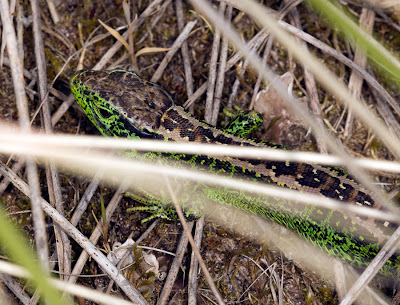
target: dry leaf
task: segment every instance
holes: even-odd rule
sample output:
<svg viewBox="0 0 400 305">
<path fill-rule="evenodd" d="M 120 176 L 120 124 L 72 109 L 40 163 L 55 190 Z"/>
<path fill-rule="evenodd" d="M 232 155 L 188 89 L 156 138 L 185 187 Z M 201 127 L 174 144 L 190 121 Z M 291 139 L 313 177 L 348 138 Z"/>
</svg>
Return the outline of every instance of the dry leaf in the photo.
<svg viewBox="0 0 400 305">
<path fill-rule="evenodd" d="M 128 51 L 129 53 L 129 46 L 127 42 L 117 31 L 112 28 L 108 26 L 99 19 L 98 18 L 99 23 L 108 30 L 111 34 L 113 36 L 120 42 L 123 44 Z"/>
<path fill-rule="evenodd" d="M 153 54 L 157 53 L 164 52 L 171 50 L 173 48 L 167 48 L 149 47 L 144 47 L 136 53 L 136 57 L 140 56 L 141 55 L 146 55 Z"/>
<path fill-rule="evenodd" d="M 269 141 L 294 147 L 302 140 L 307 132 L 307 128 L 303 126 L 302 120 L 290 111 L 285 102 L 273 85 L 276 80 L 273 80 L 266 88 L 258 93 L 254 105 L 254 110 L 262 114 L 264 122 L 264 126 L 266 129 L 266 136 Z M 288 72 L 279 77 L 280 79 L 287 88 L 289 95 L 292 95 L 293 81 L 292 73 Z"/>
</svg>

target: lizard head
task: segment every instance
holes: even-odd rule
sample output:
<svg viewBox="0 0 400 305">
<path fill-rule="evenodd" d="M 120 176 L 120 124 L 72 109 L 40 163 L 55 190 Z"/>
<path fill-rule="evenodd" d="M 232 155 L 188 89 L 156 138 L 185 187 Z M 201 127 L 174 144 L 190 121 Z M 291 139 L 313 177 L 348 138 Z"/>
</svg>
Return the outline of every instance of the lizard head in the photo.
<svg viewBox="0 0 400 305">
<path fill-rule="evenodd" d="M 70 80 L 70 86 L 76 100 L 92 123 L 97 127 L 102 134 L 109 136 L 138 138 L 158 138 L 157 128 L 159 127 L 161 115 L 170 107 L 174 105 L 174 101 L 170 94 L 160 86 L 154 83 L 144 80 L 132 72 L 121 70 L 105 70 L 101 71 L 87 70 L 82 70 L 75 73 Z"/>
</svg>

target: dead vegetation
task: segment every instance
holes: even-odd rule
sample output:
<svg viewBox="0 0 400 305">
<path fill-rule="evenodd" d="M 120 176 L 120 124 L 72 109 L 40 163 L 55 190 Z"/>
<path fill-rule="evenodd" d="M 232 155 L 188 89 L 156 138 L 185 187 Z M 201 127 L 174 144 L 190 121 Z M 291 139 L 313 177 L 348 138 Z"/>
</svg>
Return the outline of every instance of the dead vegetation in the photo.
<svg viewBox="0 0 400 305">
<path fill-rule="evenodd" d="M 222 108 L 263 108 L 258 93 L 266 88 L 266 84 L 249 61 L 240 56 L 225 34 L 214 27 L 211 21 L 188 2 L 179 0 L 78 2 L 69 0 L 55 5 L 31 3 L 39 9 L 34 14 L 30 5 L 18 2 L 12 10 L 14 29 L 17 35 L 17 48 L 25 79 L 26 105 L 17 105 L 19 91 L 13 83 L 9 67 L 14 57 L 2 51 L 2 71 L 0 86 L 0 119 L 5 122 L 19 122 L 22 128 L 43 128 L 47 133 L 86 134 L 99 134 L 75 104 L 69 89 L 69 77 L 78 69 L 107 69 L 120 68 L 132 70 L 144 78 L 160 84 L 174 95 L 176 101 L 200 119 L 221 127 L 227 119 Z M 125 209 L 133 205 L 132 200 L 123 196 L 123 188 L 116 190 L 102 185 L 98 179 L 91 180 L 59 171 L 51 162 L 36 168 L 34 160 L 2 155 L 1 167 L 17 175 L 13 182 L 21 181 L 30 182 L 30 195 L 35 189 L 31 182 L 37 177 L 36 190 L 69 221 L 99 249 L 107 254 L 116 242 L 123 243 L 130 237 L 140 245 L 177 253 L 175 258 L 166 253 L 134 247 L 131 253 L 132 265 L 118 265 L 131 286 L 139 290 L 150 304 L 182 304 L 195 300 L 200 304 L 210 304 L 218 301 L 202 273 L 191 270 L 194 258 L 187 249 L 188 240 L 180 224 L 159 222 L 142 224 L 143 213 L 128 214 Z M 227 303 L 260 304 L 337 304 L 345 294 L 339 273 L 335 283 L 310 271 L 299 262 L 283 256 L 274 245 L 274 240 L 266 242 L 236 232 L 229 226 L 218 225 L 205 219 L 196 224 L 199 233 L 200 253 L 223 300 Z M 390 160 L 395 158 L 376 136 L 330 93 L 320 87 L 309 70 L 302 67 L 282 45 L 247 14 L 230 5 L 232 1 L 213 1 L 214 7 L 229 20 L 241 37 L 278 76 L 290 71 L 293 78 L 293 95 L 307 105 L 318 126 L 324 127 L 341 140 L 351 155 Z M 390 77 L 382 77 L 367 60 L 361 49 L 354 48 L 316 13 L 301 1 L 263 1 L 265 5 L 289 32 L 299 31 L 296 36 L 298 45 L 306 46 L 359 98 L 399 137 L 397 89 Z M 94 260 L 89 259 L 85 251 L 48 217 L 41 217 L 39 193 L 32 199 L 3 176 L 0 185 L 2 203 L 12 221 L 31 238 L 32 248 L 41 241 L 48 245 L 37 250 L 42 262 L 50 261 L 50 268 L 62 279 L 128 299 L 134 298 L 107 276 Z M 267 100 L 274 99 L 274 114 L 256 136 L 263 140 L 272 139 L 297 150 L 327 152 L 327 144 L 323 138 L 314 138 L 309 132 L 310 126 L 295 114 L 289 114 L 284 106 L 273 93 Z M 386 2 L 384 7 L 351 1 L 341 6 L 349 16 L 370 32 L 393 53 L 399 53 L 399 13 Z M 10 300 L 10 304 L 28 304 L 31 298 L 37 303 L 37 296 L 31 286 L 0 271 L 0 289 Z M 374 181 L 384 184 L 386 190 L 397 193 L 398 173 L 374 172 Z M 384 292 L 391 299 L 396 293 L 395 282 L 379 278 L 373 285 L 386 288 Z M 143 252 L 154 255 L 158 262 L 148 264 L 154 268 L 158 263 L 157 276 L 145 265 Z M 77 296 L 74 301 L 81 304 L 93 304 L 84 297 Z M 34 31 L 35 23 L 41 22 L 41 31 Z M 354 64 L 361 68 L 368 75 L 355 71 Z M 107 208 L 107 218 L 101 208 L 102 201 Z M 34 39 L 44 42 L 40 47 Z M 283 129 L 275 127 L 284 122 Z M 3 42 L 7 32 L 3 29 Z M 313 37 L 306 37 L 304 31 Z"/>
</svg>

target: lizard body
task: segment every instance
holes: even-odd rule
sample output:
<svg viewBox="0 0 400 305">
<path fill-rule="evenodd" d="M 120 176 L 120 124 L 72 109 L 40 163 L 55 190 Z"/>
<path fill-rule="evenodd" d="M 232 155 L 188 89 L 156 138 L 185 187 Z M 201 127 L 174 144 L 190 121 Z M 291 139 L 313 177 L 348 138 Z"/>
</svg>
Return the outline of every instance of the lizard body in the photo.
<svg viewBox="0 0 400 305">
<path fill-rule="evenodd" d="M 279 147 L 275 144 L 259 142 L 239 137 L 240 131 L 247 130 L 244 121 L 238 121 L 238 131 L 231 125 L 232 134 L 218 129 L 199 121 L 176 105 L 171 95 L 159 85 L 142 79 L 134 73 L 121 70 L 108 71 L 79 71 L 70 80 L 71 89 L 77 101 L 93 124 L 97 127 L 102 134 L 107 136 L 178 141 L 188 141 L 226 145 L 268 147 Z M 201 191 L 206 198 L 250 212 L 259 216 L 282 224 L 330 254 L 357 267 L 366 267 L 379 251 L 381 245 L 394 230 L 387 222 L 371 220 L 335 211 L 320 209 L 314 206 L 305 206 L 294 203 L 271 199 L 264 196 L 250 196 L 244 192 L 235 191 L 224 188 L 201 187 Z M 251 160 L 226 156 L 217 158 L 199 155 L 193 155 L 161 153 L 158 155 L 172 164 L 187 164 L 204 171 L 262 183 L 268 183 L 304 192 L 308 192 L 354 204 L 376 208 L 372 195 L 343 171 L 320 166 L 303 163 Z M 151 202 L 156 206 L 141 209 L 154 213 L 154 217 L 174 219 L 172 207 L 166 207 L 152 198 Z M 400 273 L 400 258 L 394 255 L 381 270 L 381 275 L 396 276 Z M 187 187 L 189 196 L 200 187 Z M 189 211 L 186 216 L 192 216 Z"/>
</svg>

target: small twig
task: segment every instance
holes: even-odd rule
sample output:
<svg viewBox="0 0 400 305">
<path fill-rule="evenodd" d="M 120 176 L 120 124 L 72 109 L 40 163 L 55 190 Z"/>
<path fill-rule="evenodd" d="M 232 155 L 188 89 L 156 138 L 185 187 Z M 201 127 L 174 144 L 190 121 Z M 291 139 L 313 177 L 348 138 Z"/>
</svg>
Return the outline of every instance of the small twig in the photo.
<svg viewBox="0 0 400 305">
<path fill-rule="evenodd" d="M 111 70 L 117 68 L 119 66 L 129 58 L 130 58 L 130 54 L 129 53 L 125 53 L 125 54 L 118 58 L 106 68 Z M 134 66 L 133 69 L 136 69 Z"/>
<path fill-rule="evenodd" d="M 238 304 L 242 298 L 250 289 L 263 275 L 267 275 L 268 278 L 267 272 L 269 271 L 272 276 L 273 271 L 274 273 L 275 266 L 274 264 L 268 266 L 268 264 L 265 260 L 264 262 L 268 267 L 265 269 L 252 258 L 246 255 L 242 254 L 242 256 L 246 258 L 256 265 L 258 269 L 260 269 L 261 272 L 257 277 L 246 289 L 236 301 Z M 282 277 L 281 282 L 283 286 L 283 271 L 282 273 Z"/>
<path fill-rule="evenodd" d="M 208 82 L 206 82 L 196 90 L 192 96 L 183 104 L 183 107 L 186 108 L 190 107 L 198 98 L 206 92 L 207 88 Z M 265 31 L 259 31 L 247 44 L 248 47 L 251 48 L 257 43 L 257 41 L 265 39 L 266 35 L 267 35 Z M 230 69 L 239 61 L 241 57 L 240 53 L 237 53 L 231 57 L 228 61 L 229 65 L 226 66 L 225 72 L 226 72 Z"/>
<path fill-rule="evenodd" d="M 198 261 L 196 257 L 196 254 L 194 250 L 192 250 L 188 281 L 188 304 L 196 304 L 197 296 L 198 269 L 199 265 Z M 197 248 L 200 249 L 201 245 L 203 229 L 204 225 L 204 215 L 196 221 L 194 240 Z"/>
<path fill-rule="evenodd" d="M 81 285 L 70 284 L 63 281 L 58 280 L 54 279 L 49 279 L 50 283 L 55 289 L 60 290 L 72 295 L 79 296 L 92 301 L 96 304 L 119 305 L 135 305 L 139 303 L 135 302 L 130 302 L 120 298 L 114 296 L 108 295 L 90 288 L 85 287 Z M 2 273 L 11 275 L 15 277 L 25 278 L 29 280 L 32 276 L 27 270 L 19 266 L 10 263 L 5 261 L 0 260 L 0 272 Z M 3 299 L 1 299 L 3 305 Z"/>
<path fill-rule="evenodd" d="M 23 15 L 22 17 L 23 12 L 23 8 L 22 4 L 18 1 L 16 1 L 16 13 L 17 35 L 18 43 L 19 57 L 22 63 L 23 61 L 24 63 L 24 39 L 23 41 L 24 33 L 24 26 L 22 21 Z M 4 58 L 0 59 L 3 60 L 3 59 Z M 0 62 L 3 63 L 3 61 Z"/>
<path fill-rule="evenodd" d="M 153 20 L 150 25 L 150 29 L 146 31 L 142 37 L 137 40 L 136 45 L 139 45 L 143 43 L 149 36 L 150 35 L 149 30 L 152 30 L 156 25 L 160 24 L 160 20 L 163 16 L 165 12 L 167 7 L 171 4 L 172 0 L 166 0 L 160 8 L 157 13 L 157 15 Z"/>
<path fill-rule="evenodd" d="M 365 289 L 368 292 L 369 296 L 373 297 L 377 303 L 375 304 L 385 305 L 389 305 L 390 303 L 383 299 L 382 300 L 382 296 L 380 295 L 369 286 L 366 286 Z M 359 272 L 356 271 L 353 267 L 349 266 L 347 266 L 347 268 L 352 274 L 354 276 L 358 278 L 359 276 Z"/>
<path fill-rule="evenodd" d="M 117 190 L 107 206 L 106 211 L 106 216 L 107 222 L 109 221 L 120 201 L 123 196 L 125 187 L 120 186 Z M 81 273 L 84 266 L 86 262 L 89 257 L 88 251 L 82 251 L 72 271 L 72 276 L 68 280 L 69 283 L 75 283 L 78 278 L 77 275 Z M 102 236 L 103 228 L 104 223 L 99 223 L 93 231 L 89 239 L 92 244 L 97 244 L 98 239 Z M 105 269 L 102 270 L 106 271 Z M 72 224 L 75 225 L 77 224 Z"/>
<path fill-rule="evenodd" d="M 222 297 L 217 289 L 209 272 L 202 258 L 199 250 L 196 246 L 195 242 L 191 234 L 191 231 L 186 221 L 180 206 L 178 202 L 174 192 L 168 179 L 166 176 L 164 176 L 167 187 L 173 203 L 181 223 L 184 230 L 187 236 L 193 250 L 196 256 L 200 266 L 209 285 L 213 293 L 217 300 L 218 304 L 225 304 Z"/>
<path fill-rule="evenodd" d="M 156 219 L 146 230 L 136 241 L 137 244 L 140 244 L 150 233 L 159 223 L 161 221 L 158 219 Z"/>
<path fill-rule="evenodd" d="M 324 124 L 321 117 L 321 106 L 319 101 L 318 92 L 315 79 L 314 77 L 307 67 L 304 67 L 304 78 L 308 95 L 308 103 L 311 110 L 315 118 L 316 122 L 320 128 L 323 128 Z M 302 31 L 302 24 L 301 26 L 300 16 L 296 7 L 294 7 L 291 12 L 289 16 L 290 16 L 294 25 Z M 317 136 L 316 140 L 319 152 L 323 153 L 327 153 L 327 146 L 323 138 Z M 300 40 L 300 44 L 305 48 L 307 48 L 306 43 Z"/>
<path fill-rule="evenodd" d="M 24 289 L 21 288 L 20 283 L 10 276 L 6 274 L 0 273 L 0 279 L 9 290 L 12 291 L 15 296 L 22 304 L 27 305 L 31 305 L 31 301 L 29 296 Z M 0 300 L 4 301 L 4 299 L 0 292 Z"/>
<path fill-rule="evenodd" d="M 184 233 L 181 236 L 176 252 L 176 256 L 174 258 L 170 268 L 157 304 L 158 305 L 163 305 L 167 304 L 168 300 L 177 276 L 179 271 L 181 267 L 182 261 L 187 248 L 188 242 L 188 235 Z M 190 233 L 193 227 L 194 223 L 193 221 L 187 224 Z"/>
<path fill-rule="evenodd" d="M 350 305 L 356 300 L 358 296 L 363 290 L 379 271 L 390 257 L 391 257 L 400 245 L 400 226 L 389 239 L 369 265 L 363 272 L 361 276 L 357 280 L 352 287 L 348 292 L 340 304 L 341 305 Z"/>
<path fill-rule="evenodd" d="M 11 171 L 15 173 L 16 174 L 24 167 L 25 163 L 25 159 L 20 157 L 17 162 L 14 163 L 11 168 Z M 11 181 L 6 177 L 5 176 L 0 184 L 0 194 L 2 194 L 6 189 Z"/>
<path fill-rule="evenodd" d="M 54 3 L 53 0 L 46 0 L 47 4 L 47 5 L 49 9 L 50 14 L 53 20 L 53 23 L 56 24 L 58 23 L 60 19 Z"/>
<path fill-rule="evenodd" d="M 103 173 L 99 172 L 92 180 L 89 185 L 86 189 L 81 199 L 76 207 L 75 206 L 74 212 L 70 220 L 71 224 L 76 227 L 81 218 L 86 211 L 91 199 L 99 185 L 100 181 L 100 179 Z"/>
<path fill-rule="evenodd" d="M 193 94 L 193 79 L 189 53 L 188 45 L 187 41 L 184 41 L 181 47 L 181 50 L 183 62 L 185 76 L 185 80 L 188 98 L 191 98 Z M 182 4 L 182 0 L 176 0 L 175 2 L 176 8 L 176 12 L 178 28 L 180 32 L 182 32 L 184 28 L 184 18 Z M 194 105 L 193 104 L 190 108 L 189 106 L 189 112 L 193 113 L 194 109 Z"/>
<path fill-rule="evenodd" d="M 240 78 L 243 78 L 244 74 L 246 70 L 249 65 L 249 61 L 248 60 L 244 60 L 243 66 L 242 66 L 238 76 L 237 77 L 233 85 L 231 90 L 231 94 L 228 101 L 228 107 L 232 107 L 233 103 L 234 100 L 237 94 L 240 83 Z M 268 36 L 263 37 L 263 39 L 258 39 L 252 47 L 253 52 L 257 52 L 258 48 L 261 46 L 264 41 L 264 40 L 268 38 Z"/>
<path fill-rule="evenodd" d="M 363 80 L 362 76 L 356 71 L 352 70 L 349 80 L 348 86 L 350 91 L 358 98 L 360 99 Z M 371 33 L 373 28 L 375 16 L 375 12 L 368 8 L 363 8 L 360 17 L 360 25 L 369 33 Z M 360 68 L 365 69 L 367 62 L 367 58 L 365 53 L 363 49 L 357 45 L 354 57 L 354 63 L 360 67 Z M 343 137 L 349 137 L 352 131 L 354 117 L 352 111 L 349 110 L 348 113 L 344 130 Z"/>
<path fill-rule="evenodd" d="M 387 103 L 384 103 L 378 95 L 375 90 L 371 90 L 375 98 L 377 110 L 383 119 L 386 123 L 387 126 L 395 133 L 398 138 L 400 138 L 400 125 Z"/>
<path fill-rule="evenodd" d="M 224 35 L 222 38 L 221 52 L 219 56 L 219 63 L 217 80 L 215 88 L 214 99 L 214 103 L 212 109 L 211 125 L 215 126 L 217 125 L 218 115 L 220 107 L 221 102 L 222 92 L 224 88 L 225 71 L 226 65 L 226 61 L 228 57 L 228 51 L 229 41 Z M 230 21 L 232 18 L 232 6 L 228 6 L 226 13 L 226 20 Z"/>
<path fill-rule="evenodd" d="M 376 7 L 375 6 L 374 10 L 378 16 L 379 15 L 382 19 L 383 17 L 384 22 L 388 24 L 392 27 L 397 31 L 400 32 L 400 25 L 399 25 L 392 21 L 390 17 L 385 14 L 380 8 Z"/>
<path fill-rule="evenodd" d="M 134 37 L 131 28 L 132 24 L 131 20 L 130 1 L 124 1 L 122 2 L 122 6 L 124 13 L 125 17 L 128 28 L 128 42 L 129 48 L 128 52 L 131 60 L 131 66 L 132 64 L 134 71 L 138 71 L 137 59 L 135 55 L 135 50 Z M 134 20 L 135 21 L 137 15 L 135 15 Z"/>
<path fill-rule="evenodd" d="M 165 68 L 171 59 L 182 44 L 187 38 L 190 33 L 197 22 L 197 20 L 187 23 L 187 24 L 184 29 L 176 39 L 171 47 L 171 50 L 169 50 L 159 65 L 157 69 L 154 73 L 151 79 L 152 82 L 157 82 L 161 77 L 163 73 Z"/>
<path fill-rule="evenodd" d="M 72 54 L 76 52 L 75 46 L 73 44 L 62 32 L 54 30 L 44 25 L 42 25 L 42 30 L 46 33 L 54 37 L 64 44 L 69 50 L 70 54 Z"/>
<path fill-rule="evenodd" d="M 56 126 L 55 125 L 61 118 L 69 108 L 75 101 L 74 96 L 71 94 L 70 94 L 67 99 L 63 102 L 52 116 L 52 126 Z"/>
<path fill-rule="evenodd" d="M 212 117 L 214 116 L 213 112 L 214 98 L 214 92 L 216 80 L 216 76 L 217 64 L 219 50 L 221 35 L 220 30 L 216 28 L 213 41 L 211 54 L 209 66 L 209 72 L 207 84 L 207 92 L 206 99 L 205 114 L 204 118 L 206 122 L 212 124 Z M 223 18 L 226 4 L 221 2 L 219 6 L 219 12 L 218 10 L 219 18 Z"/>
<path fill-rule="evenodd" d="M 257 95 L 259 91 L 260 86 L 263 79 L 261 74 L 259 74 L 257 78 L 257 79 L 256 83 L 254 87 L 253 94 L 249 108 L 249 110 L 252 110 L 254 108 L 254 104 L 256 100 Z M 274 39 L 272 35 L 270 35 L 265 46 L 265 48 L 262 59 L 263 64 L 266 64 L 269 55 L 273 44 Z"/>
</svg>

